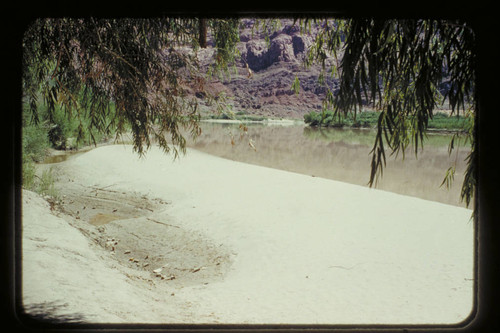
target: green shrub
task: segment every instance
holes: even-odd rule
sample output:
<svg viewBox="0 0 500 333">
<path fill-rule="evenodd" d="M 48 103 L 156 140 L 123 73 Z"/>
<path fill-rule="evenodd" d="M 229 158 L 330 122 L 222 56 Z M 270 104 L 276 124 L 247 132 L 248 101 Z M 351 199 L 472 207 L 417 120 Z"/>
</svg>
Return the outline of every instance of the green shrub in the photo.
<svg viewBox="0 0 500 333">
<path fill-rule="evenodd" d="M 50 120 L 49 119 L 46 105 L 39 105 L 39 122 L 36 126 L 32 121 L 28 105 L 24 104 L 22 116 L 22 177 L 23 187 L 32 190 L 37 191 L 38 186 L 42 187 L 42 191 L 48 192 L 52 191 L 46 184 L 50 177 L 46 174 L 44 179 L 39 181 L 35 175 L 35 163 L 42 162 L 47 155 L 47 152 L 50 147 L 57 149 L 78 148 L 78 145 L 83 143 L 92 144 L 88 128 L 90 127 L 90 120 L 86 119 L 82 119 L 82 125 L 83 133 L 81 133 L 84 138 L 90 138 L 85 142 L 78 142 L 80 122 L 77 118 L 66 115 L 64 111 L 57 105 Z M 107 138 L 107 135 L 112 135 L 114 131 L 110 130 L 108 134 L 94 133 L 94 137 L 98 143 Z M 111 105 L 106 123 L 109 123 L 114 116 L 115 110 L 114 105 Z"/>
<path fill-rule="evenodd" d="M 320 126 L 321 124 L 322 118 L 321 114 L 318 113 L 314 111 L 312 111 L 307 114 L 304 115 L 304 121 L 305 123 L 310 125 L 311 126 Z"/>
<path fill-rule="evenodd" d="M 45 158 L 47 150 L 50 146 L 47 134 L 47 130 L 41 126 L 36 126 L 30 123 L 31 118 L 28 109 L 24 107 L 23 112 L 22 143 L 22 181 L 23 185 L 26 189 L 35 190 L 36 185 L 35 176 L 35 162 L 40 162 Z"/>
<path fill-rule="evenodd" d="M 376 126 L 380 113 L 373 111 L 365 111 L 357 113 L 355 121 L 353 114 L 349 114 L 346 116 L 338 115 L 334 115 L 333 111 L 318 112 L 312 111 L 304 115 L 304 122 L 312 127 L 316 127 L 320 126 L 325 127 L 352 127 L 356 128 L 363 127 L 367 128 Z M 444 113 L 437 113 L 429 120 L 428 127 L 429 129 L 452 130 L 464 130 L 470 122 L 469 118 L 461 116 L 449 116 Z"/>
<path fill-rule="evenodd" d="M 309 125 L 314 127 L 318 126 L 329 127 L 342 127 L 347 124 L 344 118 L 338 115 L 336 115 L 332 110 L 328 110 L 320 113 L 313 111 L 309 112 L 309 113 L 304 115 L 304 122 Z"/>
<path fill-rule="evenodd" d="M 42 119 L 46 122 L 48 129 L 47 134 L 51 144 L 53 148 L 60 150 L 68 149 L 67 145 L 68 139 L 72 137 L 78 137 L 78 130 L 79 122 L 77 118 L 68 116 L 64 112 L 60 107 L 56 105 L 53 115 L 53 119 L 49 121 L 47 113 L 47 107 L 43 105 L 41 109 Z M 87 129 L 90 124 L 84 124 L 84 129 Z M 89 133 L 84 133 L 87 135 Z"/>
<path fill-rule="evenodd" d="M 468 118 L 461 116 L 450 116 L 441 112 L 437 112 L 433 117 L 433 119 L 429 119 L 428 128 L 435 129 L 464 129 L 470 120 Z"/>
<path fill-rule="evenodd" d="M 335 120 L 334 121 L 335 116 L 333 112 L 331 111 L 326 111 L 322 116 L 321 125 L 326 126 L 330 126 L 334 124 Z"/>
<path fill-rule="evenodd" d="M 32 125 L 29 125 L 22 128 L 22 146 L 23 158 L 31 158 L 35 162 L 41 162 L 46 155 L 47 150 L 50 146 L 48 138 L 46 129 Z"/>
</svg>

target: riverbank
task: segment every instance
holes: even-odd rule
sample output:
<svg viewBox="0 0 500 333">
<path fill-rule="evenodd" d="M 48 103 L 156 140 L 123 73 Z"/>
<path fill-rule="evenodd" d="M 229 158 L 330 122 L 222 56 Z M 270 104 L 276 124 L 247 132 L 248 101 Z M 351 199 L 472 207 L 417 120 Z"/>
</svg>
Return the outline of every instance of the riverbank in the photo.
<svg viewBox="0 0 500 333">
<path fill-rule="evenodd" d="M 139 158 L 128 144 L 99 147 L 52 166 L 57 176 L 55 185 L 60 195 L 59 201 L 51 204 L 30 192 L 23 192 L 23 298 L 26 309 L 33 314 L 50 312 L 50 317 L 96 323 L 116 322 L 177 323 L 195 323 L 394 324 L 455 323 L 465 319 L 472 309 L 473 227 L 470 210 L 335 181 L 231 161 L 188 149 L 188 154 L 174 161 L 156 148 L 149 150 L 144 158 Z"/>
<path fill-rule="evenodd" d="M 331 110 L 324 113 L 320 111 L 311 111 L 307 113 L 302 117 L 268 117 L 260 115 L 253 115 L 240 112 L 231 116 L 226 114 L 214 115 L 207 115 L 202 117 L 202 121 L 209 122 L 234 123 L 281 123 L 304 124 L 312 127 L 341 128 L 375 128 L 378 122 L 379 111 L 369 109 L 358 113 L 355 121 L 351 114 L 344 118 L 337 116 Z M 434 116 L 429 121 L 427 130 L 431 132 L 452 132 L 463 131 L 466 123 L 468 121 L 467 117 L 462 114 L 453 114 L 451 110 L 436 110 Z"/>
<path fill-rule="evenodd" d="M 304 122 L 311 127 L 350 128 L 376 128 L 380 112 L 371 110 L 369 111 L 358 112 L 356 119 L 352 114 L 348 114 L 346 117 L 337 115 L 332 111 L 320 112 L 312 111 L 304 115 Z M 464 115 L 457 114 L 453 115 L 452 111 L 446 110 L 437 110 L 431 119 L 428 120 L 427 131 L 437 133 L 441 132 L 442 133 L 467 132 L 467 128 L 471 126 L 471 122 L 470 118 Z"/>
<path fill-rule="evenodd" d="M 260 124 L 267 125 L 288 126 L 292 126 L 305 125 L 304 121 L 297 119 L 289 119 L 285 118 L 281 119 L 267 118 L 263 118 L 259 120 L 250 119 L 242 118 L 238 118 L 234 119 L 204 119 L 200 122 L 210 123 L 233 124 Z"/>
</svg>

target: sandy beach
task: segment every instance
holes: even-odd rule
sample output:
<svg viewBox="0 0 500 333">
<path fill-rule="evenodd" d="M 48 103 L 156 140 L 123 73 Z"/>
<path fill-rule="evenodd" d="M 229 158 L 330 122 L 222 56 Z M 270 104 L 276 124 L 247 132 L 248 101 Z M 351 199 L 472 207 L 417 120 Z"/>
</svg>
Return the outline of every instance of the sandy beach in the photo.
<svg viewBox="0 0 500 333">
<path fill-rule="evenodd" d="M 50 319 L 99 323 L 218 323 L 241 324 L 452 324 L 466 320 L 473 307 L 474 233 L 471 210 L 360 186 L 227 160 L 189 149 L 186 155 L 176 160 L 153 146 L 142 159 L 127 145 L 111 145 L 99 147 L 52 166 L 60 202 L 52 203 L 29 191 L 23 191 L 23 302 L 27 313 L 44 315 Z"/>
</svg>

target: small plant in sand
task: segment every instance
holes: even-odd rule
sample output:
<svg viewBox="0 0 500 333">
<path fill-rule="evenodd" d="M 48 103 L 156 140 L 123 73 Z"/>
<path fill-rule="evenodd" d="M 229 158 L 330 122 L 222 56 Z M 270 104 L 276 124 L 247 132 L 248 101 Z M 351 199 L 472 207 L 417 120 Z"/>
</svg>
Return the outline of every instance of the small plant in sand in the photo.
<svg viewBox="0 0 500 333">
<path fill-rule="evenodd" d="M 46 170 L 44 170 L 39 178 L 37 175 L 38 180 L 37 184 L 34 190 L 40 194 L 51 197 L 51 198 L 56 199 L 58 198 L 58 193 L 54 185 L 55 181 L 55 178 L 54 173 L 52 168 Z"/>
</svg>

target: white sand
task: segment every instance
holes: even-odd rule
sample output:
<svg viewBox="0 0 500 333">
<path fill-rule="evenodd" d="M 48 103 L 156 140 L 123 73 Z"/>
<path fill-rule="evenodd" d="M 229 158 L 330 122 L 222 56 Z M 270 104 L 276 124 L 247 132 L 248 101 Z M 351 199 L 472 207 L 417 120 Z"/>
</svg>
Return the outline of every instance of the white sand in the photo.
<svg viewBox="0 0 500 333">
<path fill-rule="evenodd" d="M 169 203 L 155 208 L 148 219 L 116 220 L 104 226 L 124 239 L 128 237 L 148 238 L 148 251 L 153 251 L 156 238 L 163 247 L 157 251 L 167 254 L 166 246 L 177 239 L 174 254 L 181 258 L 206 254 L 211 248 L 215 259 L 219 247 L 223 264 L 204 265 L 202 269 L 171 281 L 158 279 L 150 272 L 121 265 L 107 249 L 98 246 L 80 230 L 93 234 L 93 226 L 75 228 L 75 223 L 86 223 L 61 214 L 59 218 L 52 214 L 47 203 L 32 193 L 23 191 L 23 227 L 24 301 L 27 309 L 51 305 L 53 315 L 80 317 L 89 322 L 249 323 L 342 324 L 390 324 L 457 323 L 467 318 L 473 306 L 473 227 L 470 210 L 344 183 L 230 161 L 191 150 L 179 160 L 174 161 L 155 147 L 140 160 L 130 146 L 115 146 L 97 148 L 58 165 L 59 184 L 67 184 L 70 176 L 72 186 L 114 189 L 117 193 L 130 193 L 164 200 Z M 161 226 L 151 220 L 168 224 L 164 232 L 150 229 L 154 225 Z M 168 240 L 168 230 L 185 233 Z M 189 279 L 199 273 L 205 274 L 198 280 Z M 220 266 L 228 267 L 225 271 L 215 271 Z M 197 243 L 206 247 L 197 250 Z"/>
</svg>

